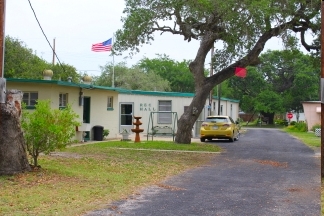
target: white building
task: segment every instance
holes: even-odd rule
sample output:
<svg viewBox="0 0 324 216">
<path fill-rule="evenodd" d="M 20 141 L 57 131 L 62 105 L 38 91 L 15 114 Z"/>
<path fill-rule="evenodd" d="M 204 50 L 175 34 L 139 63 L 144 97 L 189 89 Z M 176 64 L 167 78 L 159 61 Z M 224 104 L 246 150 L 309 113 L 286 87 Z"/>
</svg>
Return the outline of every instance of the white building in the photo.
<svg viewBox="0 0 324 216">
<path fill-rule="evenodd" d="M 49 80 L 36 80 L 7 78 L 7 89 L 17 89 L 23 91 L 24 95 L 23 100 L 27 105 L 27 109 L 35 109 L 36 100 L 42 100 L 49 99 L 51 102 L 51 107 L 61 109 L 65 107 L 68 103 L 72 105 L 73 110 L 79 115 L 79 120 L 82 125 L 76 129 L 76 139 L 83 140 L 82 136 L 86 130 L 86 140 L 92 140 L 95 138 L 93 128 L 97 128 L 110 129 L 109 137 L 114 138 L 120 137 L 120 133 L 124 128 L 131 132 L 130 129 L 134 128 L 133 121 L 133 116 L 140 116 L 142 124 L 140 128 L 144 129 L 143 135 L 147 133 L 147 130 L 155 126 L 168 127 L 172 127 L 176 132 L 177 121 L 184 112 L 184 111 L 190 104 L 194 96 L 193 93 L 160 92 L 154 91 L 149 91 L 129 90 L 117 88 L 99 86 L 83 83 L 82 84 L 65 81 Z M 239 101 L 225 98 L 221 98 L 220 103 L 220 114 L 231 116 L 234 120 L 238 119 L 239 105 Z M 198 135 L 200 124 L 204 118 L 208 115 L 209 101 L 207 100 L 203 110 L 194 126 L 193 131 L 194 135 Z M 211 114 L 216 114 L 218 101 L 215 96 L 212 100 Z"/>
</svg>

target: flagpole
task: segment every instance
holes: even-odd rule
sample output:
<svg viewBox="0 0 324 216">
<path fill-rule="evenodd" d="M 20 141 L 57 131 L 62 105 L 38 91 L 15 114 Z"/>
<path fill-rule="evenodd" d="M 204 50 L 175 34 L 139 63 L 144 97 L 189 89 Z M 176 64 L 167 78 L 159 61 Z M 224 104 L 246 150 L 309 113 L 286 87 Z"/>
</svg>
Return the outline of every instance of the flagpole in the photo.
<svg viewBox="0 0 324 216">
<path fill-rule="evenodd" d="M 113 60 L 113 67 L 112 71 L 113 69 L 112 76 L 112 87 L 115 88 L 114 79 L 114 55 L 112 52 Z M 113 32 L 112 42 L 112 46 L 113 48 L 114 38 L 114 34 Z"/>
</svg>

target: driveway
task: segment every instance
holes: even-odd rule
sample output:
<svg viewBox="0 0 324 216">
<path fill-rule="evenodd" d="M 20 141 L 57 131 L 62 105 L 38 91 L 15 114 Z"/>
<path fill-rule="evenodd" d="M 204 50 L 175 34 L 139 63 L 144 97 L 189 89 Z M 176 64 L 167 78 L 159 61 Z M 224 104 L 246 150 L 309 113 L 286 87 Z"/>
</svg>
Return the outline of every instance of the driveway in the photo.
<svg viewBox="0 0 324 216">
<path fill-rule="evenodd" d="M 110 204 L 107 208 L 91 212 L 87 216 L 109 215 L 142 216 L 152 215 L 157 216 L 164 215 L 173 216 L 177 215 L 182 216 L 197 215 L 218 216 L 297 216 L 301 215 L 312 216 L 320 216 L 320 157 L 311 149 L 303 144 L 298 140 L 279 130 L 273 129 L 249 129 L 246 133 L 241 136 L 240 140 L 232 143 L 224 140 L 209 142 L 220 146 L 224 149 L 223 153 L 215 156 L 211 163 L 205 166 L 190 170 L 180 175 L 170 178 L 159 185 L 146 188 L 139 194 L 118 202 Z"/>
</svg>

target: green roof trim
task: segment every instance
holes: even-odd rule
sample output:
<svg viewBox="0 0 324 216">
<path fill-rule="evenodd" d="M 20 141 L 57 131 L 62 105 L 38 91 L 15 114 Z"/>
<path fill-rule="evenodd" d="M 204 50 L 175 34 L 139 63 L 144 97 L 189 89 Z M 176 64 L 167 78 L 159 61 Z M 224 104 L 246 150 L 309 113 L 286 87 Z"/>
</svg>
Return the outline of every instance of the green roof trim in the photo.
<svg viewBox="0 0 324 216">
<path fill-rule="evenodd" d="M 7 81 L 15 82 L 30 83 L 49 84 L 54 84 L 63 86 L 76 87 L 91 89 L 99 89 L 110 90 L 115 91 L 115 88 L 109 87 L 98 86 L 86 84 L 80 83 L 75 83 L 66 81 L 50 80 L 44 80 L 26 79 L 10 78 L 6 78 Z"/>
<path fill-rule="evenodd" d="M 6 78 L 7 81 L 13 82 L 32 83 L 47 84 L 51 84 L 65 86 L 82 88 L 89 89 L 97 89 L 104 90 L 115 91 L 121 94 L 125 94 L 144 95 L 156 96 L 175 97 L 187 97 L 192 98 L 196 95 L 193 93 L 171 92 L 150 91 L 134 90 L 130 90 L 126 89 L 109 87 L 103 86 L 92 85 L 80 83 L 76 83 L 64 81 L 52 80 L 44 80 L 26 79 L 10 78 Z M 226 98 L 221 97 L 221 100 L 239 103 L 239 100 L 232 99 Z M 218 97 L 213 95 L 213 99 L 218 99 Z"/>
<path fill-rule="evenodd" d="M 158 96 L 181 97 L 187 97 L 192 98 L 196 95 L 194 93 L 190 93 L 174 92 L 168 92 L 150 91 L 133 90 L 121 89 L 117 89 L 115 90 L 122 94 L 127 94 L 144 95 Z M 239 100 L 232 99 L 226 98 L 221 97 L 221 100 L 225 101 L 229 101 L 239 103 Z M 213 99 L 218 99 L 218 97 L 217 96 L 213 96 Z"/>
</svg>

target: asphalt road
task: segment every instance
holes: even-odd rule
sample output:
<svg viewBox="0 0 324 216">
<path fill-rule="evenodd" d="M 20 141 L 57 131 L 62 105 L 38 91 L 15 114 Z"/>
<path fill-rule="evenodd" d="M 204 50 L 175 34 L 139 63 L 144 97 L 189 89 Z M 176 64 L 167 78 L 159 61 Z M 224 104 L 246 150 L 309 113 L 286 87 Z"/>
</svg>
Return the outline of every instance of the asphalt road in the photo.
<svg viewBox="0 0 324 216">
<path fill-rule="evenodd" d="M 221 216 L 303 216 L 320 216 L 320 157 L 311 149 L 303 144 L 298 140 L 279 130 L 271 129 L 249 129 L 246 133 L 241 136 L 240 140 L 232 143 L 225 140 L 208 142 L 221 146 L 225 152 L 215 156 L 214 160 L 208 165 L 194 169 L 177 176 L 171 178 L 157 186 L 148 187 L 139 194 L 109 205 L 107 208 L 91 212 L 87 216 L 119 215 L 128 216 L 146 216 L 150 215 L 159 216 L 188 216 L 192 215 Z"/>
</svg>

